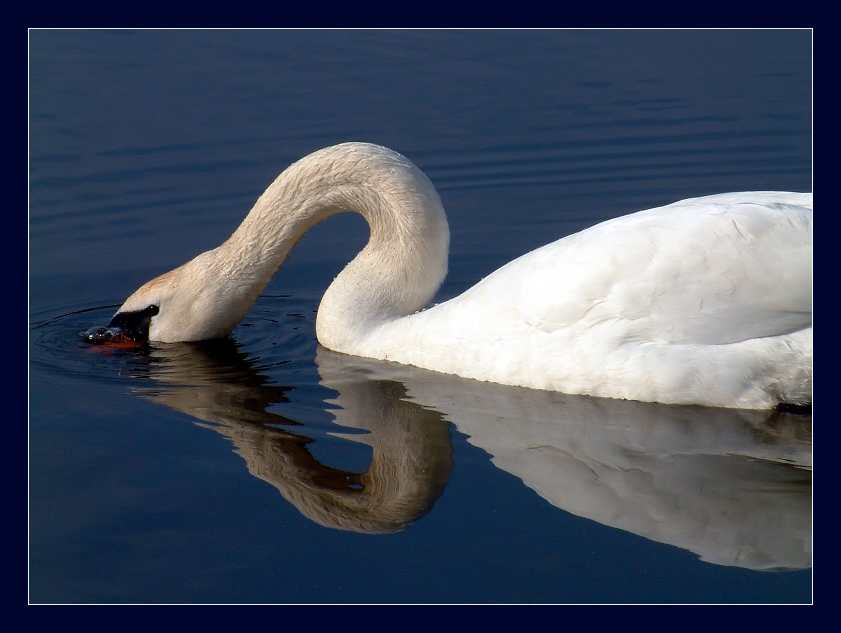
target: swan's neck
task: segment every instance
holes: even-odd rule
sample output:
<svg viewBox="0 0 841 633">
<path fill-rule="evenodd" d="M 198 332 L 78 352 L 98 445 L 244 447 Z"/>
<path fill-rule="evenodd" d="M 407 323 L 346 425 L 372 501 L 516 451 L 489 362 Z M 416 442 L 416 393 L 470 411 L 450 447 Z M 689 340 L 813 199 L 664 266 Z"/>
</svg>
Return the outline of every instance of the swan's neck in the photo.
<svg viewBox="0 0 841 633">
<path fill-rule="evenodd" d="M 377 325 L 415 312 L 428 304 L 446 275 L 449 232 L 444 211 L 433 185 L 416 166 L 399 154 L 378 146 L 348 143 L 314 153 L 286 169 L 258 200 L 244 221 L 227 242 L 217 249 L 217 261 L 225 262 L 223 284 L 236 286 L 242 318 L 305 232 L 318 222 L 338 212 L 355 211 L 364 216 L 370 227 L 370 239 L 365 248 L 337 277 L 324 295 L 317 315 L 317 335 L 322 344 L 335 350 L 353 353 L 356 345 Z"/>
</svg>

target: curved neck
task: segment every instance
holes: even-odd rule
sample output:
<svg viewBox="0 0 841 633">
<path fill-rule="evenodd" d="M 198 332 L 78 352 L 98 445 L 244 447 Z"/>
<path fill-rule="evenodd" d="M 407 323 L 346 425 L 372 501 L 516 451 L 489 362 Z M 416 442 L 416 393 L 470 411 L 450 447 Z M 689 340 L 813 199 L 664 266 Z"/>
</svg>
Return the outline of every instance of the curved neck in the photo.
<svg viewBox="0 0 841 633">
<path fill-rule="evenodd" d="M 406 158 L 386 148 L 368 144 L 346 143 L 316 152 L 293 164 L 279 176 L 257 201 L 249 214 L 227 242 L 219 248 L 220 254 L 229 265 L 227 274 L 241 286 L 248 286 L 254 299 L 265 287 L 303 234 L 316 223 L 338 212 L 355 211 L 364 216 L 370 227 L 369 243 L 334 281 L 325 294 L 318 312 L 317 329 L 319 342 L 337 351 L 352 351 L 354 342 L 382 322 L 410 314 L 425 307 L 432 298 L 446 275 L 449 234 L 445 213 L 434 187 L 422 172 Z"/>
</svg>

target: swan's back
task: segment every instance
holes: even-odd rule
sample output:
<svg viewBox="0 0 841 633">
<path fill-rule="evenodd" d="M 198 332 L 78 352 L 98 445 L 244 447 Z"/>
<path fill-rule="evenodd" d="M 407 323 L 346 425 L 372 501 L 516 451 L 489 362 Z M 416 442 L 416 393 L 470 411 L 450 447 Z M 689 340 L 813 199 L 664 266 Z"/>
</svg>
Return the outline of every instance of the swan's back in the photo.
<svg viewBox="0 0 841 633">
<path fill-rule="evenodd" d="M 548 332 L 572 327 L 581 333 L 606 324 L 622 325 L 626 339 L 674 344 L 724 344 L 790 333 L 811 326 L 812 215 L 810 194 L 739 193 L 692 199 L 609 221 L 535 251 L 500 270 L 511 284 L 516 276 L 521 278 L 515 307 L 524 321 Z"/>
<path fill-rule="evenodd" d="M 458 298 L 383 328 L 380 357 L 480 379 L 542 389 L 653 401 L 765 409 L 781 402 L 811 403 L 812 194 L 751 192 L 691 199 L 611 220 L 538 249 L 507 264 Z"/>
</svg>

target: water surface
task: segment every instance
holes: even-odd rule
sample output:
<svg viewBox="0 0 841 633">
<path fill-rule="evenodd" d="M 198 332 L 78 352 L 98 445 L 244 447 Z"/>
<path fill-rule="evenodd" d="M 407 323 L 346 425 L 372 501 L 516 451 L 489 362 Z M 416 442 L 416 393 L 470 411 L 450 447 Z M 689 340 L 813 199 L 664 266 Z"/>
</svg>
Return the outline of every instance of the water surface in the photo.
<svg viewBox="0 0 841 633">
<path fill-rule="evenodd" d="M 775 415 L 608 401 L 496 386 L 330 353 L 315 342 L 314 317 L 322 291 L 367 240 L 365 221 L 349 213 L 332 218 L 307 234 L 246 319 L 225 341 L 105 352 L 82 345 L 77 332 L 103 323 L 138 285 L 221 243 L 233 231 L 262 191 L 288 164 L 321 147 L 353 139 L 383 144 L 407 155 L 432 179 L 447 210 L 452 233 L 449 275 L 436 300 L 454 296 L 517 255 L 605 219 L 687 197 L 736 190 L 811 190 L 811 32 L 795 31 L 49 31 L 30 31 L 29 384 L 29 596 L 31 602 L 692 602 L 811 602 L 811 416 Z"/>
</svg>

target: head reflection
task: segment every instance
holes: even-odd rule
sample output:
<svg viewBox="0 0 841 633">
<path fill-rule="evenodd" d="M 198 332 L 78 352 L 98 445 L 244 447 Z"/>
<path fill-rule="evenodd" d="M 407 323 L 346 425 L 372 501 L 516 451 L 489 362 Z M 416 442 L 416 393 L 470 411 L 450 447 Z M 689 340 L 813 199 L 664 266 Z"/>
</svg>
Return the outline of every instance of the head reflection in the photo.
<svg viewBox="0 0 841 633">
<path fill-rule="evenodd" d="M 155 387 L 142 389 L 143 396 L 204 421 L 201 425 L 229 438 L 253 475 L 277 488 L 303 515 L 324 526 L 366 533 L 385 533 L 400 530 L 428 512 L 445 487 L 452 467 L 452 448 L 448 424 L 439 415 L 403 398 L 406 389 L 396 382 L 363 380 L 348 387 L 334 402 L 341 406 L 370 408 L 370 413 L 356 423 L 339 422 L 367 433 L 347 435 L 346 439 L 371 446 L 372 460 L 365 472 L 348 472 L 320 463 L 307 448 L 314 441 L 303 434 L 301 424 L 268 410 L 273 404 L 287 402 L 286 387 L 272 385 L 231 339 L 198 344 L 156 345 L 149 349 L 149 371 Z"/>
</svg>

